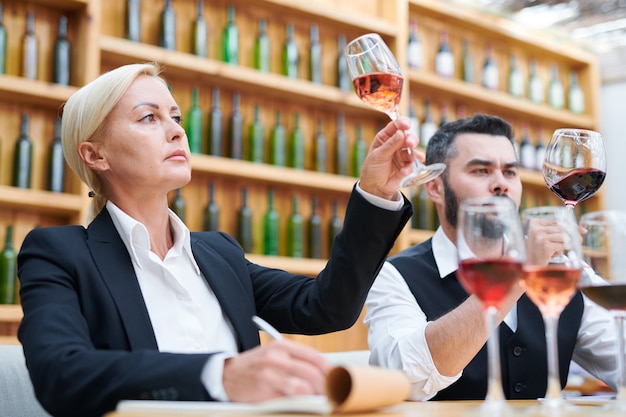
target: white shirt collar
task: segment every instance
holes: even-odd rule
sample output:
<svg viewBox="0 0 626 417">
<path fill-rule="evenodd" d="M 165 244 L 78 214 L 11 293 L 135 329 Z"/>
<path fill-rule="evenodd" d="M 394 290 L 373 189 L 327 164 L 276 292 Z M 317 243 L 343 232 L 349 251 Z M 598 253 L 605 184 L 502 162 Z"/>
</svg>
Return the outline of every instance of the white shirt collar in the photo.
<svg viewBox="0 0 626 417">
<path fill-rule="evenodd" d="M 456 271 L 459 264 L 457 254 L 457 249 L 453 242 L 446 236 L 441 227 L 438 227 L 432 238 L 432 247 L 436 265 L 441 279 Z"/>
</svg>

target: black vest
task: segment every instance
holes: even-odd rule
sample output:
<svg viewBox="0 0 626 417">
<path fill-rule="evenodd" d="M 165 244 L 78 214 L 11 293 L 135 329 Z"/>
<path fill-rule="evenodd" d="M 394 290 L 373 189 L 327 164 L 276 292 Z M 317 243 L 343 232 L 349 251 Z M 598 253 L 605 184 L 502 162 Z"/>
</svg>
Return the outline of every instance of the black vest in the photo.
<svg viewBox="0 0 626 417">
<path fill-rule="evenodd" d="M 524 294 L 517 302 L 518 324 L 515 334 L 504 322 L 499 326 L 501 367 L 504 393 L 507 399 L 536 399 L 544 396 L 547 388 L 547 355 L 544 323 L 538 308 Z M 460 305 L 469 295 L 458 281 L 454 273 L 442 279 L 439 275 L 432 250 L 432 242 L 430 238 L 421 244 L 412 247 L 389 259 L 390 263 L 400 272 L 429 321 L 435 320 Z M 448 387 L 440 391 L 432 400 L 440 400 L 484 399 L 487 391 L 487 354 L 485 345 L 463 371 L 461 378 Z M 559 357 L 561 386 L 565 386 L 583 310 L 583 300 L 579 290 L 561 315 L 558 327 Z"/>
</svg>

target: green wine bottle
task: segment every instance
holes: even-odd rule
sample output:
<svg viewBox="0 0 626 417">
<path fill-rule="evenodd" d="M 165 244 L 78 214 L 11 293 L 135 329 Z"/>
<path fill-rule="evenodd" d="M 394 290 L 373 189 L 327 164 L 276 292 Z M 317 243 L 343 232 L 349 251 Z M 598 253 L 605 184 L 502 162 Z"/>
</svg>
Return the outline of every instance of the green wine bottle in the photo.
<svg viewBox="0 0 626 417">
<path fill-rule="evenodd" d="M 288 236 L 287 241 L 287 253 L 289 257 L 300 258 L 304 256 L 303 247 L 303 241 L 304 235 L 303 226 L 303 219 L 299 211 L 299 202 L 298 197 L 294 196 L 292 199 L 292 213 L 288 220 L 287 229 Z"/>
<path fill-rule="evenodd" d="M 191 152 L 197 154 L 202 153 L 202 142 L 203 120 L 203 113 L 199 106 L 199 88 L 195 86 L 192 90 L 192 97 L 190 109 L 188 110 L 186 131 Z"/>
<path fill-rule="evenodd" d="M 330 255 L 334 241 L 337 236 L 341 231 L 343 226 L 343 222 L 340 218 L 338 214 L 338 202 L 334 199 L 332 207 L 332 216 L 328 228 L 328 252 Z"/>
<path fill-rule="evenodd" d="M 336 142 L 335 163 L 335 173 L 339 175 L 348 175 L 348 160 L 347 152 L 348 140 L 344 125 L 345 123 L 345 118 L 341 113 L 337 118 Z"/>
<path fill-rule="evenodd" d="M 215 156 L 223 156 L 222 145 L 222 113 L 220 107 L 220 93 L 218 88 L 213 88 L 212 93 L 212 106 L 209 117 L 209 154 Z"/>
<path fill-rule="evenodd" d="M 318 172 L 326 172 L 326 152 L 327 140 L 325 135 L 323 131 L 323 123 L 321 117 L 317 123 L 317 130 L 314 141 L 315 169 Z"/>
<path fill-rule="evenodd" d="M 171 210 L 184 222 L 185 220 L 186 203 L 182 196 L 181 188 L 175 190 L 175 195 L 170 205 Z"/>
<path fill-rule="evenodd" d="M 294 28 L 293 24 L 289 23 L 286 28 L 286 39 L 283 48 L 283 74 L 289 78 L 296 79 L 298 78 L 298 66 L 299 62 L 298 51 L 298 47 L 294 37 Z"/>
<path fill-rule="evenodd" d="M 357 135 L 353 147 L 352 158 L 353 156 L 352 166 L 353 170 L 352 174 L 355 178 L 360 176 L 361 168 L 365 159 L 367 152 L 367 143 L 364 141 L 362 133 L 362 127 L 359 123 L 357 126 Z"/>
<path fill-rule="evenodd" d="M 279 215 L 274 206 L 274 193 L 271 188 L 268 192 L 268 201 L 267 210 L 263 217 L 264 240 L 264 255 L 272 255 L 276 256 L 279 255 L 279 240 L 280 236 L 279 225 Z"/>
<path fill-rule="evenodd" d="M 33 143 L 28 133 L 29 127 L 29 118 L 28 114 L 22 114 L 21 119 L 21 132 L 16 143 L 14 155 L 13 178 L 13 186 L 21 188 L 30 188 L 31 184 L 32 161 L 33 153 Z"/>
<path fill-rule="evenodd" d="M 204 211 L 203 222 L 203 231 L 215 231 L 219 230 L 219 207 L 215 199 L 215 186 L 212 181 L 209 185 L 209 198 L 206 206 Z"/>
<path fill-rule="evenodd" d="M 160 40 L 159 45 L 164 48 L 170 50 L 176 50 L 176 14 L 172 6 L 172 0 L 165 0 L 165 4 L 160 16 Z"/>
<path fill-rule="evenodd" d="M 195 55 L 202 57 L 207 57 L 208 53 L 207 41 L 208 31 L 207 23 L 204 17 L 204 0 L 198 0 L 196 4 L 196 17 L 193 26 L 193 41 L 192 50 Z"/>
<path fill-rule="evenodd" d="M 269 163 L 273 165 L 280 166 L 285 166 L 285 129 L 281 121 L 281 113 L 279 109 L 276 113 L 276 121 L 270 136 Z"/>
<path fill-rule="evenodd" d="M 235 7 L 229 4 L 227 11 L 227 23 L 223 31 L 223 61 L 232 65 L 238 65 L 239 43 L 239 38 L 238 29 L 235 23 Z"/>
<path fill-rule="evenodd" d="M 469 42 L 467 39 L 463 39 L 462 46 L 461 72 L 463 81 L 470 83 L 473 83 L 475 78 L 474 75 L 474 65 L 472 56 L 470 51 Z"/>
<path fill-rule="evenodd" d="M 17 253 L 13 246 L 13 225 L 8 225 L 6 229 L 5 244 L 4 248 L 0 253 L 0 304 L 14 304 L 15 300 L 17 279 Z"/>
<path fill-rule="evenodd" d="M 54 136 L 50 145 L 49 156 L 48 188 L 49 191 L 60 193 L 64 192 L 65 168 L 65 164 L 61 139 L 61 119 L 57 118 L 55 121 L 54 130 Z"/>
<path fill-rule="evenodd" d="M 246 253 L 252 253 L 253 249 L 252 222 L 252 211 L 247 202 L 247 189 L 245 186 L 242 190 L 242 204 L 238 214 L 238 241 L 242 246 Z"/>
<path fill-rule="evenodd" d="M 260 108 L 258 102 L 254 107 L 254 118 L 249 127 L 248 142 L 248 160 L 252 162 L 263 163 L 264 161 L 264 126 L 260 118 Z"/>
<path fill-rule="evenodd" d="M 317 199 L 312 196 L 311 203 L 311 214 L 308 220 L 308 257 L 318 259 L 322 258 L 321 226 L 322 222 L 321 216 L 317 212 Z"/>
<path fill-rule="evenodd" d="M 22 76 L 27 79 L 33 80 L 37 79 L 38 69 L 38 63 L 39 43 L 37 35 L 35 33 L 35 16 L 33 12 L 28 12 L 27 17 L 26 29 L 22 41 Z"/>
<path fill-rule="evenodd" d="M 3 23 L 3 6 L 0 2 L 0 74 L 6 74 L 6 67 L 7 45 L 7 31 L 6 27 Z"/>
<path fill-rule="evenodd" d="M 299 113 L 295 113 L 295 118 L 294 127 L 290 135 L 289 156 L 289 167 L 297 169 L 304 169 L 305 148 L 305 139 L 304 134 L 300 127 L 300 118 Z"/>
<path fill-rule="evenodd" d="M 257 37 L 255 42 L 254 57 L 254 67 L 258 70 L 266 73 L 270 71 L 270 40 L 267 34 L 266 28 L 267 24 L 266 19 L 259 19 L 259 28 Z"/>
<path fill-rule="evenodd" d="M 322 84 L 322 46 L 319 40 L 319 27 L 315 24 L 310 27 L 309 65 L 310 79 L 313 83 Z"/>
<path fill-rule="evenodd" d="M 337 65 L 337 79 L 336 86 L 342 91 L 346 91 L 346 92 L 351 90 L 351 82 L 350 77 L 348 73 L 347 61 L 345 57 L 344 51 L 346 47 L 346 39 L 345 35 L 338 36 L 337 44 L 338 50 L 336 67 Z"/>
<path fill-rule="evenodd" d="M 57 37 L 54 44 L 54 49 L 53 82 L 65 86 L 69 85 L 70 81 L 71 55 L 71 47 L 67 35 L 67 26 L 68 24 L 66 16 L 61 16 L 59 20 Z"/>
<path fill-rule="evenodd" d="M 141 24 L 141 11 L 140 0 L 127 0 L 126 5 L 126 39 L 132 41 L 136 42 L 140 42 Z"/>
<path fill-rule="evenodd" d="M 233 93 L 232 111 L 229 120 L 229 145 L 230 149 L 229 156 L 233 159 L 243 159 L 243 117 L 240 111 L 240 95 L 237 91 Z"/>
</svg>

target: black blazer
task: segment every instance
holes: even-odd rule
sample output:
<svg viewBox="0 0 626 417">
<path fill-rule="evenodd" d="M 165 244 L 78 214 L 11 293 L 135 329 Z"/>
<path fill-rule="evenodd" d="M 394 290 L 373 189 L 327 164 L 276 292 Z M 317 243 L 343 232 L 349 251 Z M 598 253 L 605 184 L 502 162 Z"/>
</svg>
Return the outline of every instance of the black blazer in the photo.
<svg viewBox="0 0 626 417">
<path fill-rule="evenodd" d="M 18 256 L 18 273 L 21 285 L 20 293 L 24 316 L 18 332 L 37 397 L 47 411 L 56 416 L 98 416 L 114 409 L 119 400 L 130 399 L 211 400 L 200 379 L 201 371 L 210 354 L 175 354 L 158 352 L 154 333 L 129 255 L 105 208 L 86 229 L 81 226 L 63 226 L 33 229 L 26 237 Z M 284 333 L 319 334 L 349 328 L 359 316 L 367 293 L 395 240 L 412 213 L 411 206 L 405 198 L 403 210 L 395 212 L 370 205 L 358 192 L 353 191 L 348 204 L 343 229 L 335 241 L 329 263 L 316 279 L 250 263 L 236 240 L 223 233 L 191 233 L 191 244 L 194 257 L 233 327 L 240 351 L 259 345 L 258 331 L 251 321 L 251 315 L 258 314 Z"/>
</svg>

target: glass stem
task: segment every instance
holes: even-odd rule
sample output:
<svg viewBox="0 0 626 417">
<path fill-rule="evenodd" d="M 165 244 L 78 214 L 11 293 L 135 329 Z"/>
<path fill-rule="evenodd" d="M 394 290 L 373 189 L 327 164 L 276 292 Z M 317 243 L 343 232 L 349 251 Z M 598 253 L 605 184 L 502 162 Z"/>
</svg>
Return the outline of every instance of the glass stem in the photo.
<svg viewBox="0 0 626 417">
<path fill-rule="evenodd" d="M 617 400 L 621 402 L 626 402 L 626 369 L 625 362 L 624 339 L 624 315 L 616 312 L 614 319 L 616 330 L 616 339 L 617 351 L 616 349 L 618 376 Z"/>
<path fill-rule="evenodd" d="M 486 328 L 488 338 L 487 342 L 488 362 L 488 386 L 486 400 L 491 403 L 498 402 L 504 402 L 505 399 L 502 387 L 501 376 L 500 347 L 499 342 L 498 321 L 497 308 L 491 306 L 486 308 L 485 313 Z"/>
<path fill-rule="evenodd" d="M 559 402 L 561 399 L 561 388 L 559 371 L 557 329 L 559 317 L 558 315 L 549 314 L 544 316 L 545 332 L 546 336 L 547 348 L 548 377 L 547 390 L 545 397 L 549 404 Z"/>
</svg>

